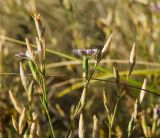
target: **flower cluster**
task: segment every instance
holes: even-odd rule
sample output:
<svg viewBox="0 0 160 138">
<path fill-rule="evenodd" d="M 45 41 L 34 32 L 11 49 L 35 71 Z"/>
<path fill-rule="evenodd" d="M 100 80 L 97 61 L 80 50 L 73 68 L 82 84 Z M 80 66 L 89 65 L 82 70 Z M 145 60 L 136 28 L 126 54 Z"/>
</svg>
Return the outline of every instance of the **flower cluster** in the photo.
<svg viewBox="0 0 160 138">
<path fill-rule="evenodd" d="M 95 55 L 98 51 L 98 49 L 76 49 L 72 51 L 74 52 L 72 53 L 74 53 L 79 56 L 90 56 Z"/>
</svg>

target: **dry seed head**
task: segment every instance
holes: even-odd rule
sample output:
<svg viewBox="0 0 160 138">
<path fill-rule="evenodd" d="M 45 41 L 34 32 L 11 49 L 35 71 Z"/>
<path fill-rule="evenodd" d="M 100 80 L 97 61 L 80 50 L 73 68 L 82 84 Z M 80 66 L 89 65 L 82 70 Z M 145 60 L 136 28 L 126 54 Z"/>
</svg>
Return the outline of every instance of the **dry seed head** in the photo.
<svg viewBox="0 0 160 138">
<path fill-rule="evenodd" d="M 27 91 L 27 77 L 21 62 L 20 63 L 20 75 L 23 86 L 26 91 Z"/>
<path fill-rule="evenodd" d="M 95 114 L 93 117 L 93 138 L 99 138 L 98 125 L 98 120 Z"/>
<path fill-rule="evenodd" d="M 11 100 L 13 104 L 15 109 L 21 114 L 23 109 L 23 107 L 16 98 L 10 90 L 9 91 L 9 95 Z"/>
<path fill-rule="evenodd" d="M 127 81 L 132 72 L 136 62 L 136 48 L 135 43 L 134 43 L 132 48 L 129 61 L 130 65 L 129 72 L 127 77 Z"/>
<path fill-rule="evenodd" d="M 15 118 L 14 117 L 13 115 L 12 117 L 12 121 L 13 127 L 14 127 L 17 132 L 18 130 L 18 125 Z"/>
<path fill-rule="evenodd" d="M 111 43 L 112 35 L 113 34 L 111 34 L 103 48 L 101 52 L 101 58 L 102 58 L 107 54 L 109 53 Z"/>
<path fill-rule="evenodd" d="M 105 91 L 103 91 L 103 100 L 104 106 L 107 112 L 108 114 L 109 112 L 109 110 L 107 106 L 108 102 L 106 96 Z"/>
<path fill-rule="evenodd" d="M 45 30 L 43 25 L 41 21 L 40 15 L 36 13 L 34 13 L 34 19 L 37 31 L 39 39 L 41 40 L 43 38 L 44 32 Z"/>
<path fill-rule="evenodd" d="M 143 89 L 145 90 L 141 90 L 139 100 L 139 104 L 141 104 L 144 98 L 146 92 L 145 91 L 147 84 L 147 79 L 145 78 L 143 82 L 142 89 Z"/>
<path fill-rule="evenodd" d="M 22 134 L 24 127 L 25 129 L 26 121 L 26 111 L 25 107 L 24 107 L 19 119 L 19 134 Z"/>
<path fill-rule="evenodd" d="M 83 114 L 81 113 L 79 121 L 79 138 L 85 138 L 85 128 L 84 121 Z"/>
<path fill-rule="evenodd" d="M 31 125 L 30 132 L 30 138 L 33 136 L 35 136 L 36 133 L 38 137 L 39 135 L 40 137 L 40 124 L 39 123 L 37 114 L 34 112 L 32 114 L 32 119 L 33 121 Z"/>
<path fill-rule="evenodd" d="M 136 57 L 136 47 L 134 42 L 130 55 L 129 63 L 131 64 L 135 63 Z"/>
<path fill-rule="evenodd" d="M 81 97 L 80 101 L 81 105 L 84 105 L 86 100 L 86 95 L 87 89 L 88 88 L 84 87 Z"/>
<path fill-rule="evenodd" d="M 31 82 L 28 89 L 28 94 L 27 92 L 28 96 L 28 101 L 31 102 L 32 100 L 34 89 L 34 82 L 32 80 Z"/>
</svg>

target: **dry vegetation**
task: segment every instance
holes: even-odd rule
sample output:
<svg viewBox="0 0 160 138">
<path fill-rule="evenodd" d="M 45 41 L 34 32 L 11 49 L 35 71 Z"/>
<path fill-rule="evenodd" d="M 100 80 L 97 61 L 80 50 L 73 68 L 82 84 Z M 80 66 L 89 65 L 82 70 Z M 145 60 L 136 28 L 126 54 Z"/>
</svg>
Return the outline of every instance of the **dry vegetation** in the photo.
<svg viewBox="0 0 160 138">
<path fill-rule="evenodd" d="M 0 3 L 0 138 L 30 138 L 34 137 L 47 138 L 51 137 L 60 138 L 115 138 L 113 137 L 122 138 L 160 138 L 160 102 L 159 98 L 160 94 L 159 80 L 160 68 L 159 44 L 160 36 L 160 3 L 153 0 L 67 0 L 1 0 Z"/>
</svg>

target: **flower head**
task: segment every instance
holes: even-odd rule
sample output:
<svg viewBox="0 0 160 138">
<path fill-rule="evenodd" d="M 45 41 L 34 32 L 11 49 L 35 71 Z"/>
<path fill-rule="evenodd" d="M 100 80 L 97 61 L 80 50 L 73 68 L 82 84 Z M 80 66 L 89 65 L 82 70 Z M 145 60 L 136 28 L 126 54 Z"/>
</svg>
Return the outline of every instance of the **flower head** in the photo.
<svg viewBox="0 0 160 138">
<path fill-rule="evenodd" d="M 14 55 L 17 57 L 27 59 L 31 59 L 32 57 L 30 53 L 29 52 L 29 51 L 24 52 L 26 53 L 21 52 L 17 54 Z M 40 50 L 35 50 L 37 51 L 33 51 L 34 59 L 40 52 Z"/>
<path fill-rule="evenodd" d="M 95 55 L 98 51 L 98 49 L 77 49 L 73 50 L 73 53 L 79 56 L 90 56 Z"/>
<path fill-rule="evenodd" d="M 24 58 L 25 59 L 29 59 L 30 57 L 30 55 L 28 51 L 24 52 L 26 53 L 21 52 L 17 54 L 14 55 L 17 57 Z"/>
</svg>

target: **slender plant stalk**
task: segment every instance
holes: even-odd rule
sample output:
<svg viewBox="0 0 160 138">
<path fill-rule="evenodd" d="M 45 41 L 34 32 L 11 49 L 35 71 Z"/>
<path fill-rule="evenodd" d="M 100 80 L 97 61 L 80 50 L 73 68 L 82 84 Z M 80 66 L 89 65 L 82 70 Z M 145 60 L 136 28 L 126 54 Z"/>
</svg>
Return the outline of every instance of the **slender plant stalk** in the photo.
<svg viewBox="0 0 160 138">
<path fill-rule="evenodd" d="M 116 104 L 114 108 L 113 117 L 112 115 L 111 121 L 109 127 L 109 138 L 111 138 L 112 134 L 113 122 L 114 124 L 115 117 L 117 110 L 118 105 L 120 98 L 119 96 L 117 99 L 117 100 Z"/>
<path fill-rule="evenodd" d="M 42 87 L 43 95 L 41 98 L 41 101 L 47 115 L 47 116 L 49 123 L 51 131 L 52 137 L 55 138 L 55 135 L 51 120 L 50 113 L 49 115 L 48 102 L 47 96 L 46 83 L 44 76 L 43 78 L 43 83 Z"/>
</svg>

